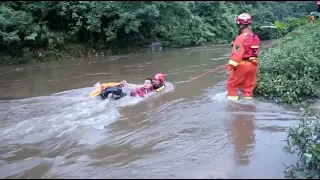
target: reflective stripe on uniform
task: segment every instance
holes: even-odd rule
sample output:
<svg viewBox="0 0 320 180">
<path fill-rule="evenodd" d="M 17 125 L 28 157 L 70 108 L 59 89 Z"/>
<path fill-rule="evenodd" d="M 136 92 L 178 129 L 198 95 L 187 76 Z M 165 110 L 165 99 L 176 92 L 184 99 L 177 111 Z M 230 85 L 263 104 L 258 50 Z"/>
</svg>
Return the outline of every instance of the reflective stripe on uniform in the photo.
<svg viewBox="0 0 320 180">
<path fill-rule="evenodd" d="M 158 92 L 162 92 L 164 90 L 165 86 L 164 84 L 163 86 L 162 86 L 154 91 Z"/>
<path fill-rule="evenodd" d="M 230 59 L 228 63 L 236 67 L 238 64 L 236 61 L 231 60 Z"/>
<path fill-rule="evenodd" d="M 252 97 L 244 97 L 244 99 L 252 99 Z"/>
<path fill-rule="evenodd" d="M 238 100 L 238 96 L 228 96 L 227 99 L 230 100 Z"/>
<path fill-rule="evenodd" d="M 240 60 L 240 62 L 238 63 L 232 60 L 229 60 L 229 62 L 227 62 L 235 67 L 239 65 L 244 63 L 245 60 Z M 257 60 L 257 58 L 255 57 L 251 57 L 247 60 L 254 61 L 252 60 Z"/>
</svg>

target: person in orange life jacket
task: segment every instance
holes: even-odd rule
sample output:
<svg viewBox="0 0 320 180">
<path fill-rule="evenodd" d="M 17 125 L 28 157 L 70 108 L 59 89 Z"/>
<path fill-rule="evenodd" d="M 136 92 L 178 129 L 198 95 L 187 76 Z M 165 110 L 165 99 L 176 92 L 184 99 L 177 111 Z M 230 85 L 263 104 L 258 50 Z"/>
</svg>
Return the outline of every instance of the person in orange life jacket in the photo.
<svg viewBox="0 0 320 180">
<path fill-rule="evenodd" d="M 228 99 L 233 100 L 238 100 L 238 88 L 240 88 L 242 92 L 243 97 L 251 100 L 256 83 L 257 66 L 258 64 L 257 59 L 259 51 L 260 45 L 260 40 L 257 35 L 253 34 L 249 27 L 252 23 L 252 18 L 248 13 L 243 13 L 238 16 L 236 20 L 237 25 L 239 32 L 239 36 L 235 40 L 232 47 L 231 57 L 226 67 L 229 76 L 227 84 L 227 91 Z"/>
<path fill-rule="evenodd" d="M 143 86 L 131 91 L 130 94 L 130 96 L 137 96 L 137 95 L 141 97 L 143 97 L 148 93 L 154 91 L 154 90 L 152 82 L 153 82 L 151 78 L 146 78 L 144 82 Z"/>
<path fill-rule="evenodd" d="M 163 91 L 165 87 L 164 80 L 164 75 L 161 73 L 159 73 L 154 76 L 154 80 L 152 81 L 151 79 L 147 78 L 144 83 L 143 87 L 139 88 L 134 91 L 131 91 L 130 95 L 133 96 L 139 95 L 140 97 L 144 97 L 144 95 L 152 91 L 161 92 Z"/>
<path fill-rule="evenodd" d="M 155 75 L 154 78 L 153 83 L 153 87 L 156 92 L 162 92 L 165 88 L 165 82 L 164 84 L 165 79 L 164 75 L 161 73 L 159 73 Z"/>
</svg>

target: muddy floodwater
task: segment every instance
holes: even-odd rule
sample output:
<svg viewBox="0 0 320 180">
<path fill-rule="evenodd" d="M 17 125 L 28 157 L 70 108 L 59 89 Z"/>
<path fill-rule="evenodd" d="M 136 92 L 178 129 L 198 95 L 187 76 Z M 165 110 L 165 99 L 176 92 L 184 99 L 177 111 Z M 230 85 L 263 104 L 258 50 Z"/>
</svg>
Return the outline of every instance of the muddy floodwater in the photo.
<svg viewBox="0 0 320 180">
<path fill-rule="evenodd" d="M 285 165 L 296 164 L 296 157 L 285 153 L 282 149 L 286 144 L 286 128 L 296 123 L 300 112 L 270 103 L 253 100 L 243 100 L 232 102 L 226 100 L 226 81 L 227 77 L 223 68 L 189 82 L 185 80 L 227 63 L 231 45 L 216 45 L 205 47 L 188 48 L 161 52 L 132 54 L 107 57 L 93 57 L 32 65 L 1 67 L 0 72 L 0 178 L 284 178 Z M 143 99 L 139 98 L 125 97 L 117 102 L 87 97 L 98 82 L 120 81 L 124 79 L 133 84 L 140 84 L 146 77 L 150 77 L 159 72 L 166 74 L 167 89 L 163 93 L 153 94 Z"/>
</svg>

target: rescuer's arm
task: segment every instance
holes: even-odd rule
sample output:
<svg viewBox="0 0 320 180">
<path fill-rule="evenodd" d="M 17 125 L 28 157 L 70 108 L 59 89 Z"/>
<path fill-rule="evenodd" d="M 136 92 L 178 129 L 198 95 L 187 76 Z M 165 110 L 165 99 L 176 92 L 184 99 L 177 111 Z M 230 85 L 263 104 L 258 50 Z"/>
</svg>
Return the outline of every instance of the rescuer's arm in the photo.
<svg viewBox="0 0 320 180">
<path fill-rule="evenodd" d="M 230 71 L 239 65 L 237 64 L 240 63 L 242 59 L 243 55 L 245 52 L 244 44 L 245 36 L 241 35 L 237 37 L 233 44 L 230 59 L 227 66 L 227 70 Z"/>
</svg>

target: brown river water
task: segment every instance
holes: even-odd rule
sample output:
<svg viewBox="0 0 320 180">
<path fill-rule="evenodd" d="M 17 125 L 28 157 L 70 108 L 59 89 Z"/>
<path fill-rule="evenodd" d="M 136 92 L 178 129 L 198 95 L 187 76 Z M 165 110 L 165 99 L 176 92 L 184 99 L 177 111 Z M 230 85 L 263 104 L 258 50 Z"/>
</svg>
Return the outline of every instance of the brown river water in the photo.
<svg viewBox="0 0 320 180">
<path fill-rule="evenodd" d="M 282 148 L 286 145 L 286 128 L 295 124 L 300 113 L 295 110 L 282 107 L 271 103 L 254 100 L 243 100 L 232 102 L 226 99 L 226 81 L 227 77 L 223 68 L 190 82 L 185 81 L 227 62 L 231 45 L 216 45 L 212 46 L 170 50 L 163 52 L 152 52 L 106 57 L 95 57 L 61 61 L 31 65 L 3 67 L 0 70 L 0 118 L 0 178 L 284 178 L 285 165 L 295 164 L 297 158 L 284 152 Z M 125 80 L 133 84 L 140 84 L 146 77 L 150 77 L 159 72 L 166 74 L 167 91 L 144 98 L 125 97 L 118 101 L 103 101 L 98 98 L 87 98 L 88 94 L 93 90 L 96 83 Z"/>
</svg>

